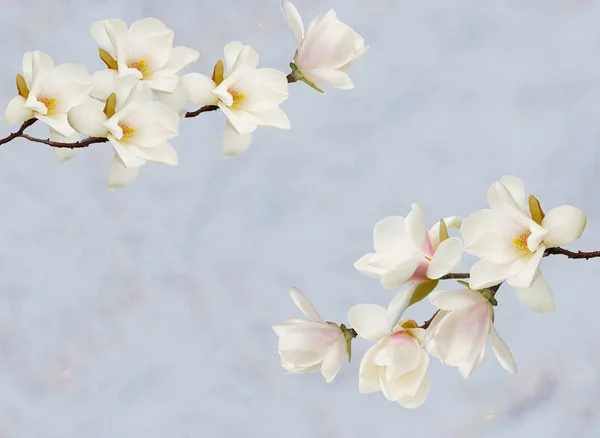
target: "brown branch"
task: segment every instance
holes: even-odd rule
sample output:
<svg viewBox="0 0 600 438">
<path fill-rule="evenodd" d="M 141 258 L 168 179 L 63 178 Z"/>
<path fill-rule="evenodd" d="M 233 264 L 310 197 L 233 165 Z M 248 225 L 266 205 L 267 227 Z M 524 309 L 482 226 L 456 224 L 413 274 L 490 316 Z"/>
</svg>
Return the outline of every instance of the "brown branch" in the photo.
<svg viewBox="0 0 600 438">
<path fill-rule="evenodd" d="M 34 124 L 37 120 L 38 119 L 33 118 L 24 122 L 19 129 L 19 130 L 11 134 L 4 138 L 0 139 L 0 145 L 7 143 L 15 139 L 16 138 L 25 136 L 24 135 L 24 131 L 29 127 Z"/>
<path fill-rule="evenodd" d="M 206 105 L 202 107 L 195 111 L 189 112 L 186 113 L 184 117 L 187 118 L 192 118 L 197 116 L 204 112 L 215 111 L 219 109 L 220 108 L 216 105 Z"/>
<path fill-rule="evenodd" d="M 580 251 L 574 252 L 558 247 L 553 248 L 549 248 L 545 250 L 544 256 L 555 255 L 563 255 L 570 259 L 585 259 L 587 260 L 591 258 L 596 258 L 600 257 L 600 251 L 596 251 L 584 252 Z"/>
<path fill-rule="evenodd" d="M 87 147 L 93 144 L 99 143 L 103 143 L 108 142 L 108 138 L 102 137 L 89 137 L 83 140 L 76 142 L 70 143 L 58 142 L 52 141 L 48 139 L 41 139 L 30 136 L 24 133 L 21 137 L 22 137 L 32 142 L 40 143 L 48 145 L 52 147 L 59 148 L 67 148 L 74 149 Z"/>
<path fill-rule="evenodd" d="M 450 273 L 440 278 L 440 280 L 457 279 L 466 279 L 470 278 L 470 274 L 468 273 Z"/>
</svg>

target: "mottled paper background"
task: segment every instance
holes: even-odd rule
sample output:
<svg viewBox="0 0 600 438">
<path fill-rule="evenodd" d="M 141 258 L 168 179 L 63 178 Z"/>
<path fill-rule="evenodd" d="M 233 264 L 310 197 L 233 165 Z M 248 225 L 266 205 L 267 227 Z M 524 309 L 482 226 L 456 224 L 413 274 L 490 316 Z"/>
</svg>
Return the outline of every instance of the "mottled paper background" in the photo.
<svg viewBox="0 0 600 438">
<path fill-rule="evenodd" d="M 451 0 L 296 0 L 305 21 L 330 7 L 365 36 L 371 50 L 351 72 L 357 89 L 346 92 L 329 89 L 324 97 L 302 84 L 293 84 L 284 108 L 292 120 L 292 132 L 259 130 L 248 152 L 227 161 L 220 154 L 223 114 L 211 113 L 184 122 L 174 145 L 181 155 L 178 168 L 147 164 L 134 185 L 111 193 L 104 185 L 112 153 L 106 145 L 95 145 L 67 165 L 58 165 L 48 147 L 19 140 L 0 147 L 0 438 L 194 438 L 198 437 L 317 438 L 416 436 L 431 437 L 597 437 L 600 433 L 598 282 L 599 261 L 572 261 L 557 256 L 545 260 L 543 269 L 556 294 L 557 312 L 551 316 L 535 315 L 518 303 L 510 287 L 500 289 L 497 328 L 513 351 L 520 373 L 510 377 L 491 356 L 466 383 L 456 370 L 431 361 L 432 389 L 426 404 L 412 412 L 385 400 L 381 394 L 362 395 L 357 392 L 358 360 L 369 344 L 355 341 L 355 358 L 329 386 L 318 375 L 286 376 L 279 366 L 271 324 L 299 315 L 287 293 L 292 284 L 302 289 L 327 319 L 344 322 L 348 307 L 359 302 L 387 303 L 394 295 L 352 269 L 353 261 L 371 249 L 373 223 L 388 215 L 406 215 L 413 201 L 422 204 L 430 225 L 444 215 L 466 215 L 484 206 L 488 185 L 504 174 L 519 174 L 547 208 L 569 202 L 588 212 L 588 231 L 571 249 L 600 249 L 598 158 L 600 147 L 600 2 L 589 0 Z M 95 20 L 117 17 L 129 21 L 153 15 L 175 30 L 175 43 L 199 49 L 202 58 L 191 70 L 208 73 L 227 42 L 240 39 L 260 53 L 261 65 L 286 70 L 295 47 L 276 0 L 113 1 L 3 0 L 0 6 L 0 102 L 3 107 L 15 93 L 14 80 L 24 51 L 38 49 L 50 53 L 57 63 L 80 62 L 93 71 L 102 67 L 88 29 Z M 409 314 L 420 322 L 432 313 L 426 302 Z M 0 137 L 17 128 L 3 124 Z M 32 132 L 42 136 L 47 133 L 37 125 Z"/>
</svg>

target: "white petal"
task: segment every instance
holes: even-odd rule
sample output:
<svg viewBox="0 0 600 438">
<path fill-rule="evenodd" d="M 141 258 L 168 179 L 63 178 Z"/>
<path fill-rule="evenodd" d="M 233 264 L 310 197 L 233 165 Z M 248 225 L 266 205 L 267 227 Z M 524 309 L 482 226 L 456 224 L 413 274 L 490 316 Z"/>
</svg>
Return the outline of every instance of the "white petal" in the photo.
<svg viewBox="0 0 600 438">
<path fill-rule="evenodd" d="M 416 248 L 425 256 L 433 256 L 433 249 L 429 237 L 428 231 L 426 227 L 425 218 L 423 211 L 418 204 L 413 203 L 411 212 L 406 216 L 406 234 Z"/>
<path fill-rule="evenodd" d="M 402 261 L 396 265 L 390 270 L 382 274 L 381 279 L 382 287 L 386 289 L 392 289 L 408 282 L 415 272 L 420 260 L 420 256 L 415 256 Z"/>
<path fill-rule="evenodd" d="M 92 25 L 90 31 L 91 35 L 98 45 L 102 46 L 106 48 L 110 51 L 114 51 L 115 49 L 112 45 L 111 41 L 108 36 L 106 32 L 105 26 L 105 22 L 109 22 L 112 26 L 118 33 L 120 35 L 126 34 L 128 29 L 126 24 L 122 20 L 116 19 L 109 19 L 96 22 Z"/>
<path fill-rule="evenodd" d="M 54 64 L 50 56 L 40 51 L 34 51 L 32 58 L 32 90 L 39 76 L 49 74 L 54 67 Z"/>
<path fill-rule="evenodd" d="M 439 241 L 439 234 L 440 222 L 437 222 L 429 231 L 430 240 L 434 249 L 438 247 L 440 242 Z M 462 221 L 461 217 L 455 216 L 451 216 L 443 219 L 445 224 L 447 228 L 460 228 Z"/>
<path fill-rule="evenodd" d="M 70 161 L 77 153 L 77 149 L 63 148 L 57 148 L 53 147 L 52 149 L 55 155 L 60 163 L 64 163 Z M 50 129 L 50 140 L 55 142 L 70 143 L 78 142 L 80 138 L 79 134 L 75 133 L 70 136 L 66 137 L 61 135 L 54 130 Z"/>
<path fill-rule="evenodd" d="M 183 46 L 177 46 L 172 49 L 170 53 L 170 57 L 166 65 L 161 68 L 160 73 L 162 75 L 177 75 L 199 59 L 199 51 Z"/>
<path fill-rule="evenodd" d="M 497 211 L 501 210 L 507 205 L 516 209 L 521 212 L 523 212 L 520 206 L 514 198 L 508 188 L 503 185 L 500 181 L 495 181 L 491 186 L 488 191 L 487 195 L 487 199 L 488 203 L 493 210 Z M 514 185 L 512 188 L 515 189 Z"/>
<path fill-rule="evenodd" d="M 406 395 L 397 400 L 398 403 L 405 408 L 412 409 L 420 406 L 424 402 L 427 397 L 429 393 L 431 384 L 430 381 L 430 375 L 426 374 L 422 382 L 420 387 L 414 396 L 410 396 Z"/>
<path fill-rule="evenodd" d="M 232 126 L 238 134 L 243 135 L 250 134 L 256 130 L 258 126 L 254 117 L 249 113 L 240 110 L 234 109 L 233 110 L 228 107 L 221 102 L 220 101 L 219 107 L 223 112 L 228 119 Z"/>
<path fill-rule="evenodd" d="M 515 374 L 517 371 L 517 367 L 511 352 L 506 344 L 499 335 L 496 330 L 493 324 L 490 331 L 490 336 L 494 352 L 498 360 L 504 369 L 508 371 L 511 374 Z"/>
<path fill-rule="evenodd" d="M 353 265 L 356 270 L 363 274 L 373 278 L 379 278 L 389 270 L 393 268 L 393 264 L 387 265 L 385 263 L 387 260 L 381 258 L 378 254 L 372 253 L 368 253 L 363 256 L 358 260 Z"/>
<path fill-rule="evenodd" d="M 282 11 L 285 19 L 298 45 L 300 45 L 303 39 L 304 35 L 304 29 L 301 17 L 295 6 L 288 0 L 282 0 Z"/>
<path fill-rule="evenodd" d="M 408 288 L 397 293 L 390 303 L 388 307 L 388 327 L 392 331 L 401 319 L 404 313 L 408 307 L 414 293 L 416 289 L 420 283 L 412 283 Z"/>
<path fill-rule="evenodd" d="M 183 118 L 187 112 L 188 104 L 188 99 L 186 90 L 182 86 L 178 86 L 172 93 L 168 93 L 157 91 L 153 91 L 158 101 L 174 109 L 178 113 L 181 118 Z"/>
<path fill-rule="evenodd" d="M 520 259 L 513 263 L 511 275 L 507 279 L 507 283 L 514 287 L 530 287 L 533 283 L 538 272 L 545 251 L 545 247 L 542 245 L 536 252 Z"/>
<path fill-rule="evenodd" d="M 68 123 L 78 132 L 88 136 L 105 137 L 108 135 L 107 129 L 102 125 L 107 119 L 104 109 L 105 104 L 95 99 L 88 99 L 87 101 L 71 109 L 68 113 Z"/>
<path fill-rule="evenodd" d="M 244 44 L 239 41 L 234 41 L 227 44 L 224 49 L 225 64 L 226 70 L 226 76 L 230 72 L 234 65 L 240 52 L 243 48 Z"/>
<path fill-rule="evenodd" d="M 290 290 L 290 294 L 295 304 L 300 310 L 306 316 L 314 321 L 325 322 L 320 316 L 314 307 L 298 288 L 292 287 Z"/>
<path fill-rule="evenodd" d="M 369 340 L 377 341 L 390 333 L 388 325 L 388 314 L 386 309 L 381 306 L 373 304 L 358 304 L 349 309 L 348 317 L 349 322 L 357 333 L 362 337 Z"/>
<path fill-rule="evenodd" d="M 524 185 L 521 179 L 515 176 L 510 175 L 504 176 L 500 179 L 500 183 L 506 188 L 521 210 L 527 212 L 528 210 L 528 205 L 525 201 L 525 192 Z"/>
<path fill-rule="evenodd" d="M 226 75 L 229 75 L 239 61 L 238 67 L 243 64 L 245 67 L 254 68 L 258 65 L 259 59 L 258 54 L 251 48 L 238 41 L 234 41 L 226 45 L 224 49 L 224 53 L 226 66 Z"/>
<path fill-rule="evenodd" d="M 72 136 L 75 131 L 68 122 L 67 117 L 67 113 L 52 113 L 46 115 L 36 114 L 35 117 L 36 118 L 63 136 L 68 137 Z"/>
<path fill-rule="evenodd" d="M 116 83 L 118 79 L 118 71 L 110 69 L 96 71 L 91 77 L 94 85 L 90 92 L 90 96 L 96 99 L 104 101 L 108 98 L 110 94 L 114 92 L 115 90 Z"/>
<path fill-rule="evenodd" d="M 420 351 L 420 361 L 416 368 L 412 371 L 405 373 L 389 382 L 387 389 L 395 392 L 392 397 L 393 400 L 397 400 L 406 395 L 414 397 L 421 387 L 424 380 L 427 374 L 427 369 L 429 362 L 429 358 L 424 351 Z M 386 371 L 393 368 L 388 367 Z"/>
<path fill-rule="evenodd" d="M 193 103 L 201 105 L 216 105 L 218 102 L 218 97 L 210 92 L 216 88 L 215 82 L 207 76 L 196 73 L 190 73 L 180 77 L 180 86 L 184 88 L 187 94 L 188 100 Z"/>
<path fill-rule="evenodd" d="M 482 294 L 476 291 L 468 289 L 462 289 L 458 290 L 434 291 L 429 296 L 431 303 L 437 308 L 446 311 L 451 311 L 466 308 L 481 303 L 483 303 L 487 301 Z"/>
<path fill-rule="evenodd" d="M 26 100 L 23 96 L 17 95 L 10 101 L 7 107 L 6 111 L 4 115 L 3 120 L 8 123 L 21 123 L 34 117 L 34 112 L 30 109 L 25 109 L 24 107 Z"/>
<path fill-rule="evenodd" d="M 322 375 L 325 379 L 326 383 L 332 382 L 338 373 L 341 367 L 343 361 L 346 354 L 346 343 L 342 335 L 341 339 L 332 346 L 326 355 L 324 359 L 321 367 L 321 371 Z"/>
<path fill-rule="evenodd" d="M 469 284 L 472 289 L 481 289 L 496 285 L 506 280 L 510 274 L 512 264 L 496 264 L 481 260 L 473 264 L 473 265 L 470 271 L 470 277 Z"/>
<path fill-rule="evenodd" d="M 138 152 L 138 156 L 148 161 L 162 164 L 173 165 L 178 165 L 178 155 L 176 151 L 169 143 L 165 141 L 157 144 L 151 147 L 146 148 L 140 147 Z"/>
<path fill-rule="evenodd" d="M 252 134 L 239 135 L 236 131 L 232 125 L 228 120 L 225 127 L 223 135 L 222 144 L 222 152 L 226 158 L 232 157 L 241 153 L 248 149 L 252 139 Z"/>
<path fill-rule="evenodd" d="M 145 164 L 147 161 L 140 157 L 135 154 L 139 148 L 137 148 L 121 144 L 113 135 L 109 135 L 108 138 L 116 153 L 124 166 L 129 169 L 139 167 Z"/>
<path fill-rule="evenodd" d="M 437 279 L 449 273 L 460 264 L 463 247 L 462 242 L 459 238 L 449 238 L 439 244 L 431 260 L 427 269 L 427 277 L 431 279 Z"/>
<path fill-rule="evenodd" d="M 481 236 L 488 233 L 492 233 L 509 235 L 513 235 L 518 232 L 521 228 L 517 226 L 505 218 L 499 213 L 490 209 L 483 209 L 476 212 L 463 220 L 460 230 L 464 243 L 466 251 L 470 251 L 469 247 Z"/>
<path fill-rule="evenodd" d="M 291 124 L 289 119 L 285 112 L 279 107 L 276 107 L 269 110 L 258 113 L 254 113 L 258 125 L 266 127 L 276 128 L 281 129 L 291 129 Z"/>
<path fill-rule="evenodd" d="M 381 390 L 379 376 L 379 367 L 375 364 L 374 360 L 383 345 L 384 340 L 381 341 L 368 349 L 361 360 L 359 372 L 359 392 L 363 394 Z"/>
<path fill-rule="evenodd" d="M 544 243 L 546 247 L 554 247 L 568 244 L 579 238 L 584 231 L 587 221 L 586 215 L 580 209 L 567 205 L 562 205 L 551 210 L 546 215 L 542 221 L 542 227 L 550 231 L 548 235 L 544 238 Z"/>
<path fill-rule="evenodd" d="M 115 154 L 111 163 L 107 180 L 107 184 L 110 189 L 114 189 L 123 187 L 132 183 L 136 179 L 139 174 L 140 168 L 126 168 L 122 163 L 117 154 Z"/>
<path fill-rule="evenodd" d="M 328 69 L 312 69 L 308 70 L 302 70 L 303 75 L 312 82 L 318 85 L 324 85 L 346 90 L 354 88 L 354 83 L 348 74 L 340 70 Z"/>
<path fill-rule="evenodd" d="M 405 218 L 398 216 L 390 216 L 379 221 L 375 224 L 374 231 L 374 247 L 377 253 L 383 255 L 388 255 L 392 257 L 403 258 L 406 253 L 406 248 L 412 246 L 407 239 L 405 231 Z"/>
<path fill-rule="evenodd" d="M 487 348 L 487 342 L 483 344 L 483 348 L 479 357 L 476 361 L 471 363 L 467 363 L 458 367 L 460 373 L 466 381 L 474 371 L 480 366 L 484 359 L 486 354 Z"/>
<path fill-rule="evenodd" d="M 532 285 L 530 288 L 525 288 L 515 287 L 515 291 L 518 299 L 526 306 L 532 310 L 542 313 L 547 314 L 553 313 L 555 309 L 553 294 L 549 286 L 540 272 L 539 271 Z"/>
</svg>

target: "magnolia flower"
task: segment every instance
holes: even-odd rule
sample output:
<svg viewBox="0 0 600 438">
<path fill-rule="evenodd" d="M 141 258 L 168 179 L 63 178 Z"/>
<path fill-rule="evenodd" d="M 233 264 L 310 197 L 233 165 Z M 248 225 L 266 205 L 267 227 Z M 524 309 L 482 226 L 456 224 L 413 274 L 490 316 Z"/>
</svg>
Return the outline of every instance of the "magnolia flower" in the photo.
<svg viewBox="0 0 600 438">
<path fill-rule="evenodd" d="M 466 251 L 482 259 L 474 264 L 471 270 L 470 286 L 474 289 L 482 289 L 505 281 L 515 288 L 518 299 L 533 310 L 544 313 L 551 313 L 554 309 L 554 300 L 551 290 L 541 274 L 539 268 L 546 249 L 567 244 L 580 237 L 586 225 L 586 216 L 581 210 L 567 205 L 559 206 L 544 214 L 537 199 L 532 194 L 526 204 L 523 182 L 515 176 L 504 176 L 490 187 L 487 197 L 491 209 L 480 210 L 464 220 L 461 229 Z"/>
<path fill-rule="evenodd" d="M 182 84 L 186 90 L 190 102 L 201 105 L 217 105 L 228 118 L 222 142 L 223 153 L 227 157 L 234 156 L 246 150 L 251 142 L 251 134 L 260 126 L 284 129 L 290 129 L 290 121 L 279 105 L 288 98 L 288 86 L 286 75 L 278 70 L 267 68 L 256 69 L 259 59 L 258 54 L 250 47 L 237 41 L 227 44 L 224 50 L 225 68 L 220 60 L 215 66 L 212 78 L 196 73 L 192 73 L 182 78 Z"/>
<path fill-rule="evenodd" d="M 326 322 L 321 318 L 312 305 L 298 289 L 292 288 L 290 292 L 293 301 L 300 310 L 310 321 L 299 319 L 291 319 L 280 325 L 276 325 L 272 327 L 279 338 L 278 350 L 283 368 L 290 373 L 297 374 L 320 370 L 327 383 L 331 383 L 338 373 L 347 350 L 347 343 L 343 331 L 336 324 Z"/>
<path fill-rule="evenodd" d="M 366 393 L 381 391 L 388 400 L 397 402 L 405 408 L 415 408 L 423 403 L 430 390 L 430 377 L 427 371 L 429 358 L 421 346 L 425 330 L 417 327 L 416 321 L 410 320 L 403 321 L 389 331 L 389 321 L 391 316 L 385 308 L 374 304 L 360 304 L 351 308 L 348 315 L 349 321 L 358 335 L 366 339 L 376 342 L 365 354 L 361 361 L 359 375 L 359 392 Z"/>
<path fill-rule="evenodd" d="M 139 172 L 139 168 L 148 161 L 171 165 L 179 164 L 177 153 L 167 141 L 178 135 L 179 116 L 174 109 L 159 102 L 152 102 L 152 93 L 146 85 L 131 77 L 127 77 L 117 82 L 114 94 L 108 98 L 106 104 L 92 98 L 69 111 L 68 120 L 76 130 L 86 135 L 107 138 L 113 147 L 115 154 L 109 173 L 108 184 L 111 188 L 121 187 L 134 181 Z"/>
<path fill-rule="evenodd" d="M 494 317 L 494 311 L 491 301 L 493 296 L 487 291 L 477 291 L 466 288 L 461 290 L 437 291 L 430 294 L 429 298 L 433 305 L 440 309 L 427 330 L 424 344 L 429 354 L 440 359 L 443 364 L 458 367 L 461 374 L 466 379 L 476 370 L 484 359 L 487 347 L 488 335 L 491 339 L 492 345 L 495 354 L 502 367 L 512 374 L 516 373 L 517 368 L 511 353 L 504 341 L 500 337 L 493 325 Z"/>
<path fill-rule="evenodd" d="M 437 224 L 428 232 L 426 226 L 424 213 L 418 204 L 412 204 L 412 210 L 406 218 L 398 216 L 387 217 L 377 223 L 374 230 L 374 245 L 376 253 L 369 253 L 360 258 L 353 266 L 360 272 L 372 277 L 381 279 L 382 286 L 386 289 L 391 289 L 408 282 L 419 282 L 438 279 L 452 271 L 461 262 L 462 244 L 460 238 L 448 238 L 447 227 L 460 227 L 461 220 L 457 217 L 450 217 Z"/>
<path fill-rule="evenodd" d="M 160 20 L 153 18 L 146 18 L 132 23 L 129 30 L 123 20 L 115 19 L 102 20 L 93 24 L 91 28 L 91 34 L 95 41 L 107 51 L 100 49 L 100 56 L 109 69 L 93 74 L 94 86 L 91 96 L 100 100 L 105 100 L 114 90 L 116 80 L 127 76 L 131 76 L 145 83 L 151 90 L 156 91 L 170 93 L 174 92 L 179 83 L 178 74 L 197 60 L 199 56 L 199 52 L 190 48 L 182 46 L 173 47 L 174 32 L 163 24 Z"/>
<path fill-rule="evenodd" d="M 69 124 L 67 120 L 67 114 L 70 109 L 86 100 L 93 85 L 86 68 L 78 64 L 63 64 L 55 67 L 52 58 L 41 51 L 25 52 L 22 63 L 23 75 L 18 74 L 16 80 L 18 95 L 9 102 L 3 119 L 9 123 L 21 123 L 35 117 L 50 128 L 50 139 L 59 142 L 75 142 L 79 140 L 77 133 Z M 53 148 L 58 158 L 62 161 L 68 161 L 74 154 L 74 150 L 66 148 Z"/>
<path fill-rule="evenodd" d="M 346 72 L 367 50 L 364 43 L 364 39 L 349 26 L 339 21 L 333 9 L 315 18 L 310 22 L 305 34 L 302 20 L 295 6 L 289 0 L 282 0 L 282 8 L 284 17 L 296 40 L 298 47 L 294 58 L 293 73 L 296 79 L 302 80 L 306 79 L 313 84 L 330 86 L 342 89 L 349 89 L 354 88 L 354 84 Z"/>
</svg>

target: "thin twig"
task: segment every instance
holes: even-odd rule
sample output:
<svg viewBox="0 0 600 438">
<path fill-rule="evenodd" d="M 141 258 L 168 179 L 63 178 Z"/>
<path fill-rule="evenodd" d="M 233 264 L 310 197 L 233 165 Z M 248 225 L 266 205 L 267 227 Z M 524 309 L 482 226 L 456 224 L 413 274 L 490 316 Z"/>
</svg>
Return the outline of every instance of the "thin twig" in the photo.
<svg viewBox="0 0 600 438">
<path fill-rule="evenodd" d="M 584 252 L 580 251 L 574 252 L 558 247 L 550 248 L 545 250 L 544 256 L 555 255 L 563 255 L 571 259 L 585 259 L 596 258 L 600 257 L 600 251 L 596 251 Z"/>
<path fill-rule="evenodd" d="M 108 142 L 108 138 L 104 137 L 89 137 L 83 140 L 77 142 L 69 143 L 51 141 L 48 139 L 41 139 L 30 136 L 24 133 L 21 137 L 33 142 L 45 144 L 57 148 L 68 148 L 72 149 L 81 148 L 87 147 L 93 144 L 100 143 Z"/>
<path fill-rule="evenodd" d="M 204 112 L 215 111 L 219 109 L 220 108 L 216 105 L 207 105 L 202 107 L 195 111 L 185 113 L 185 118 L 192 118 L 197 116 Z"/>
<path fill-rule="evenodd" d="M 0 139 L 0 145 L 7 143 L 11 141 L 16 138 L 25 136 L 24 135 L 24 131 L 29 127 L 34 124 L 37 120 L 38 119 L 33 118 L 23 122 L 23 123 L 19 129 L 19 130 L 14 133 L 13 133 L 2 139 Z"/>
</svg>

